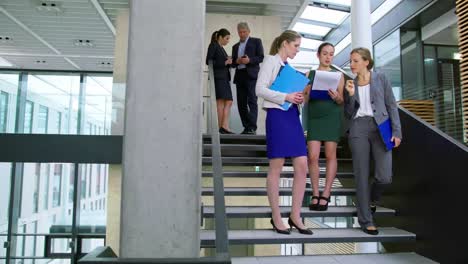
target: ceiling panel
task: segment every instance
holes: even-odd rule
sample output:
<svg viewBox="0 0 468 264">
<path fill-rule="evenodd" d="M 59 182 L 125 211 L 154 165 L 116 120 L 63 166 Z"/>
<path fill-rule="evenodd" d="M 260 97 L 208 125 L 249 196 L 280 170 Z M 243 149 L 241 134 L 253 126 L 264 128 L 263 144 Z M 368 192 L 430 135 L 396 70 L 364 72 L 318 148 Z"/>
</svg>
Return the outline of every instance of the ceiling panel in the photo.
<svg viewBox="0 0 468 264">
<path fill-rule="evenodd" d="M 14 56 L 0 56 L 13 64 L 14 64 L 14 68 L 27 69 L 40 69 L 55 70 L 72 69 L 69 64 L 64 58 L 56 57 L 36 57 Z M 45 60 L 45 63 L 41 62 Z M 39 63 L 36 61 L 40 61 Z"/>
<path fill-rule="evenodd" d="M 0 24 L 2 28 L 0 35 L 10 36 L 14 40 L 9 43 L 0 43 L 0 56 L 14 64 L 17 68 L 40 69 L 106 71 L 112 71 L 115 37 L 96 7 L 93 5 L 93 1 L 97 1 L 107 17 L 113 24 L 121 10 L 129 8 L 129 0 L 54 0 L 57 10 L 48 11 L 40 10 L 43 2 L 50 4 L 51 0 L 0 0 Z M 208 0 L 206 6 L 208 12 L 236 14 L 267 15 L 277 16 L 281 18 L 283 29 L 287 29 L 303 4 L 303 0 Z M 93 43 L 92 47 L 79 46 L 75 44 L 78 39 L 89 40 Z M 44 59 L 47 63 L 35 63 Z"/>
</svg>

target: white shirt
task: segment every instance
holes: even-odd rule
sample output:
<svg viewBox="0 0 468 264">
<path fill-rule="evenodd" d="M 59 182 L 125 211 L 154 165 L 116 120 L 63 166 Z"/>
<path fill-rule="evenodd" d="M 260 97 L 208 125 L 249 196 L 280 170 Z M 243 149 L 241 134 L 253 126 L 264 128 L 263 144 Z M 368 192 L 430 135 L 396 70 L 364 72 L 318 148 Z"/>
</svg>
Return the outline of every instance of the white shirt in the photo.
<svg viewBox="0 0 468 264">
<path fill-rule="evenodd" d="M 244 42 L 240 42 L 238 50 L 238 58 L 241 58 L 244 54 L 245 56 L 245 48 L 247 43 L 249 39 L 249 37 L 248 36 Z M 238 69 L 242 69 L 247 67 L 246 66 L 245 64 L 241 64 L 237 66 Z"/>
<path fill-rule="evenodd" d="M 358 86 L 359 94 L 359 100 L 360 106 L 355 117 L 355 118 L 360 117 L 368 116 L 373 117 L 373 110 L 371 105 L 370 92 L 370 85 L 368 84 L 364 86 Z"/>
<path fill-rule="evenodd" d="M 269 89 L 275 79 L 280 69 L 284 64 L 278 54 L 274 55 L 276 56 L 266 55 L 261 65 L 256 84 L 256 95 L 264 99 L 263 105 L 263 109 L 270 108 L 275 108 L 282 109 L 281 106 L 285 101 L 287 94 Z"/>
</svg>

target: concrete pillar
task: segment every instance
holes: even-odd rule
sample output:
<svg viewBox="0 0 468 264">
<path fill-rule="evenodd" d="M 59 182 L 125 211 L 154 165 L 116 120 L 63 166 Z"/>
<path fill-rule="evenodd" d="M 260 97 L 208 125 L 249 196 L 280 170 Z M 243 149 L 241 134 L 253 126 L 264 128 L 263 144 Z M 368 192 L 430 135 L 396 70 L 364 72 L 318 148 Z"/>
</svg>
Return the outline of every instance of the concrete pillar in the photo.
<svg viewBox="0 0 468 264">
<path fill-rule="evenodd" d="M 124 121 L 125 89 L 126 84 L 128 35 L 129 14 L 129 10 L 121 10 L 117 16 L 116 25 L 116 31 L 114 57 L 113 83 L 112 96 L 112 110 L 114 114 L 112 118 L 111 131 L 111 135 L 123 135 Z M 120 217 L 121 195 L 122 165 L 110 165 L 108 171 L 107 204 L 106 245 L 110 246 L 119 255 L 120 243 Z"/>
<path fill-rule="evenodd" d="M 351 7 L 351 30 L 352 44 L 352 48 L 362 47 L 367 48 L 372 52 L 372 42 L 371 23 L 370 0 L 352 0 Z"/>
<path fill-rule="evenodd" d="M 205 8 L 205 0 L 177 0 L 165 1 L 143 0 L 131 0 L 130 7 L 129 42 L 124 138 L 120 247 L 120 257 L 160 258 L 169 257 L 199 257 L 199 251 L 201 172 L 202 101 L 202 72 L 204 45 L 203 41 Z"/>
</svg>

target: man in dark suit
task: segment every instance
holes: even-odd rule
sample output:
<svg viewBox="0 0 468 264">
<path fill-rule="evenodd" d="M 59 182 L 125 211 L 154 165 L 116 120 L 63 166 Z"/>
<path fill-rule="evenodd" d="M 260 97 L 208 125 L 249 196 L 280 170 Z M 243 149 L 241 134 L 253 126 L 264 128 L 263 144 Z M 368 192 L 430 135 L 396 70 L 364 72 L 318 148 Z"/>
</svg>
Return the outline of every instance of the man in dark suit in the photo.
<svg viewBox="0 0 468 264">
<path fill-rule="evenodd" d="M 257 99 L 255 91 L 255 87 L 259 69 L 259 64 L 263 61 L 264 53 L 261 39 L 252 37 L 250 37 L 250 30 L 247 23 L 241 21 L 237 27 L 240 41 L 233 46 L 232 53 L 232 67 L 236 67 L 234 82 L 236 85 L 238 109 L 244 130 L 241 134 L 256 134 L 258 110 Z"/>
</svg>

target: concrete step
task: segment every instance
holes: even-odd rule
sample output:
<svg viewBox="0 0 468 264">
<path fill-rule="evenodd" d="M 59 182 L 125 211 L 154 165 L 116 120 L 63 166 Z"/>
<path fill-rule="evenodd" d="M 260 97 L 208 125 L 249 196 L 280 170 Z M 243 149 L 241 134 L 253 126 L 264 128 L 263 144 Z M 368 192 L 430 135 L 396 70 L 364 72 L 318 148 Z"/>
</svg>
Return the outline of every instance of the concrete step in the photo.
<svg viewBox="0 0 468 264">
<path fill-rule="evenodd" d="M 365 233 L 360 229 L 356 228 L 324 228 L 312 229 L 314 233 L 313 235 L 304 235 L 299 233 L 294 229 L 290 235 L 279 234 L 270 229 L 262 230 L 232 230 L 228 231 L 229 242 L 231 245 L 250 244 L 283 244 L 306 243 L 333 243 L 356 242 L 398 242 L 413 241 L 416 239 L 416 235 L 406 231 L 391 227 L 380 227 L 378 235 L 369 235 Z M 201 230 L 200 237 L 202 247 L 212 247 L 215 243 L 215 230 Z"/>
<path fill-rule="evenodd" d="M 283 264 L 287 263 L 302 264 L 357 264 L 355 263 L 364 264 L 412 264 L 416 263 L 421 264 L 434 264 L 438 263 L 413 252 L 406 253 L 396 253 L 374 254 L 363 254 L 341 255 L 326 255 L 304 256 L 277 256 L 255 257 L 235 257 L 231 259 L 233 264 Z"/>
<path fill-rule="evenodd" d="M 269 164 L 268 158 L 264 157 L 222 157 L 222 162 L 224 166 L 232 165 L 255 166 L 268 166 Z M 343 165 L 352 165 L 352 158 L 338 158 L 338 166 Z M 202 165 L 211 165 L 212 161 L 212 157 L 207 157 L 203 156 L 202 159 Z M 288 166 L 292 165 L 291 159 L 286 159 L 285 163 L 284 165 Z M 322 166 L 326 164 L 326 160 L 320 157 L 319 162 Z"/>
<path fill-rule="evenodd" d="M 224 190 L 224 195 L 227 196 L 267 196 L 267 191 L 265 187 L 226 187 Z M 334 196 L 340 195 L 344 196 L 349 195 L 354 195 L 356 191 L 355 188 L 332 188 L 331 195 L 336 195 Z M 282 187 L 284 188 L 279 188 L 279 196 L 292 196 L 292 188 L 286 188 Z M 213 195 L 213 188 L 209 187 L 202 187 L 202 195 L 211 196 Z M 311 195 L 311 189 L 307 188 L 305 192 L 306 195 Z M 319 191 L 324 191 L 321 187 Z"/>
<path fill-rule="evenodd" d="M 223 176 L 226 177 L 252 178 L 266 178 L 267 176 L 267 172 L 247 172 L 229 171 L 225 171 L 227 172 L 223 172 Z M 337 172 L 336 177 L 337 178 L 353 178 L 354 174 L 351 172 Z M 283 172 L 281 173 L 281 177 L 286 178 L 293 178 L 294 174 L 292 171 L 290 172 Z M 202 173 L 202 177 L 211 177 L 213 176 L 213 172 L 207 171 L 203 171 Z M 325 172 L 320 172 L 320 177 L 323 178 L 325 177 Z"/>
<path fill-rule="evenodd" d="M 253 135 L 231 134 L 221 134 L 220 137 L 220 142 L 224 144 L 240 144 L 238 143 L 245 144 L 261 144 L 265 145 L 266 143 L 266 139 L 265 135 Z M 211 141 L 211 136 L 204 133 L 203 138 L 203 143 L 210 143 Z"/>
<path fill-rule="evenodd" d="M 223 157 L 266 157 L 266 144 L 226 144 L 222 143 L 221 146 L 221 152 Z M 211 151 L 212 145 L 206 142 L 203 146 L 203 156 L 210 157 L 212 152 Z M 342 158 L 350 156 L 345 154 L 341 146 L 338 146 L 337 153 L 338 158 L 342 157 Z M 322 145 L 320 155 L 323 159 L 324 156 L 324 148 Z"/>
<path fill-rule="evenodd" d="M 250 206 L 246 207 L 242 206 L 236 206 L 232 207 L 226 207 L 226 213 L 227 217 L 232 218 L 271 218 L 271 208 L 262 206 Z M 310 211 L 308 207 L 303 207 L 301 210 L 301 217 L 349 217 L 356 216 L 356 208 L 353 206 L 329 206 L 328 211 Z M 377 216 L 395 216 L 395 210 L 382 207 L 378 207 L 374 215 Z M 203 216 L 206 218 L 214 218 L 214 206 L 203 206 Z M 290 213 L 291 207 L 280 207 L 281 215 L 284 217 L 289 217 Z"/>
</svg>

